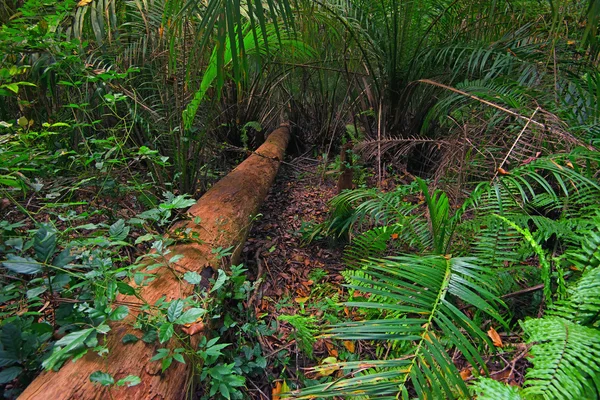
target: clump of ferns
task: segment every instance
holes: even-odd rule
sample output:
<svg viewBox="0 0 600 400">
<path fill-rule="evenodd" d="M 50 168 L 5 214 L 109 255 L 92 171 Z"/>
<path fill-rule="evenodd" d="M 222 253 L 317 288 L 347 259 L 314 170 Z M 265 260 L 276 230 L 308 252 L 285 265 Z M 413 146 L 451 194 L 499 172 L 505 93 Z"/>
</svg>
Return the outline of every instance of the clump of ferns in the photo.
<svg viewBox="0 0 600 400">
<path fill-rule="evenodd" d="M 325 331 L 325 335 L 348 340 L 384 341 L 394 349 L 380 360 L 340 363 L 345 375 L 332 383 L 304 389 L 299 396 L 405 398 L 416 395 L 420 398 L 455 398 L 471 396 L 455 365 L 455 356 L 459 356 L 483 375 L 487 374 L 485 354 L 496 349 L 484 331 L 482 322 L 508 330 L 506 306 L 500 297 L 507 285 L 499 276 L 511 276 L 504 271 L 527 261 L 537 271 L 544 286 L 543 297 L 547 306 L 566 297 L 566 280 L 584 248 L 587 255 L 579 264 L 590 263 L 597 248 L 581 241 L 596 222 L 585 221 L 600 203 L 600 186 L 595 175 L 600 161 L 599 153 L 581 149 L 569 153 L 541 158 L 477 186 L 462 207 L 452 214 L 447 196 L 441 191 L 430 192 L 423 181 L 416 182 L 425 199 L 426 215 L 414 214 L 415 209 L 389 194 L 357 193 L 355 199 L 367 199 L 368 207 L 346 201 L 354 198 L 346 192 L 332 201 L 332 219 L 342 211 L 346 222 L 337 226 L 354 228 L 353 221 L 371 218 L 380 224 L 365 232 L 355 235 L 345 254 L 346 260 L 354 269 L 345 274 L 349 289 L 363 293 L 362 297 L 345 305 L 372 312 L 360 314 L 368 318 L 332 326 Z M 418 252 L 389 254 L 400 240 L 419 248 Z M 550 246 L 546 243 L 552 238 L 559 245 Z"/>
<path fill-rule="evenodd" d="M 582 245 L 578 252 L 566 253 L 568 261 L 583 272 L 577 280 L 567 288 L 566 299 L 554 302 L 543 318 L 531 318 L 521 322 L 521 326 L 531 347 L 530 352 L 533 367 L 526 372 L 523 388 L 511 387 L 488 378 L 480 378 L 470 390 L 481 400 L 504 399 L 518 400 L 533 399 L 590 399 L 600 397 L 600 213 L 591 219 L 596 228 L 589 229 L 581 241 Z"/>
</svg>

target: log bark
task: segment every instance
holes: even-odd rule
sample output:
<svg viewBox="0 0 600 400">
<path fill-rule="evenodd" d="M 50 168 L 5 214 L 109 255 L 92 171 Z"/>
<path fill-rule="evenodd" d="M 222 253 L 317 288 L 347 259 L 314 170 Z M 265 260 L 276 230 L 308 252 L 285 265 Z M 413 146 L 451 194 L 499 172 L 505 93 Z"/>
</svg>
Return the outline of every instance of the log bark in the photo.
<svg viewBox="0 0 600 400">
<path fill-rule="evenodd" d="M 183 258 L 171 264 L 171 268 L 163 267 L 154 271 L 157 279 L 139 289 L 141 296 L 148 304 L 153 304 L 164 295 L 168 301 L 179 298 L 185 298 L 193 293 L 193 287 L 181 278 L 186 271 L 202 272 L 205 268 L 216 268 L 223 267 L 210 250 L 219 247 L 226 248 L 234 245 L 231 263 L 238 262 L 251 222 L 274 180 L 289 140 L 289 126 L 283 125 L 270 135 L 266 142 L 252 155 L 217 183 L 188 210 L 190 220 L 177 224 L 172 230 L 188 228 L 197 234 L 201 243 L 185 243 L 170 247 L 170 257 L 180 254 Z M 77 362 L 67 361 L 58 372 L 43 372 L 29 385 L 19 398 L 23 400 L 36 399 L 168 399 L 181 399 L 192 386 L 191 363 L 182 364 L 176 361 L 162 375 L 160 361 L 150 362 L 151 358 L 159 347 L 158 343 L 147 344 L 140 340 L 131 344 L 122 344 L 122 337 L 129 333 L 140 336 L 140 332 L 133 329 L 132 324 L 139 312 L 130 308 L 130 314 L 122 321 L 111 323 L 111 330 L 106 336 L 106 342 L 109 349 L 108 355 L 101 357 L 91 351 Z M 92 384 L 89 379 L 90 374 L 99 370 L 111 374 L 116 381 L 130 375 L 138 375 L 141 379 L 141 384 L 131 387 L 102 387 Z M 140 303 L 136 297 L 119 295 L 118 301 Z M 190 337 L 192 345 L 197 344 L 200 334 Z M 194 224 L 195 216 L 200 218 L 200 224 Z"/>
</svg>

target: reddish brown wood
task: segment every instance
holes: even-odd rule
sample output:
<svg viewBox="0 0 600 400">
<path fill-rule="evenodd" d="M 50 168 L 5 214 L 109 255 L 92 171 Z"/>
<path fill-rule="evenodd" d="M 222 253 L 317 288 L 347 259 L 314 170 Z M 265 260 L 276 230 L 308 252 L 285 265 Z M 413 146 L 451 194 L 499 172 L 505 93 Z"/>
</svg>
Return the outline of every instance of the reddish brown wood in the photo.
<svg viewBox="0 0 600 400">
<path fill-rule="evenodd" d="M 275 177 L 289 140 L 289 126 L 282 126 L 271 134 L 265 143 L 252 155 L 217 183 L 188 210 L 191 220 L 180 224 L 174 228 L 189 228 L 197 233 L 203 244 L 189 243 L 172 246 L 170 257 L 179 254 L 185 256 L 175 263 L 172 271 L 165 267 L 154 271 L 157 275 L 155 280 L 141 289 L 142 299 L 151 304 L 164 295 L 169 300 L 187 297 L 192 293 L 193 287 L 180 278 L 187 271 L 199 272 L 208 267 L 219 268 L 218 262 L 210 251 L 214 248 L 234 246 L 231 262 L 237 263 L 252 219 L 266 195 Z M 161 374 L 160 362 L 149 361 L 160 345 L 156 344 L 149 345 L 141 341 L 124 345 L 121 340 L 128 332 L 140 336 L 140 332 L 135 330 L 131 326 L 138 312 L 130 307 L 130 315 L 124 320 L 111 324 L 111 330 L 105 337 L 110 352 L 103 358 L 90 351 L 81 359 L 75 362 L 68 361 L 58 372 L 44 372 L 31 383 L 19 398 L 24 400 L 33 399 L 134 399 L 182 399 L 193 384 L 191 365 L 174 362 L 165 373 Z M 130 375 L 138 375 L 142 381 L 139 385 L 129 388 L 105 388 L 92 384 L 89 379 L 90 374 L 99 370 L 109 373 L 117 380 Z M 118 301 L 139 302 L 135 297 L 119 296 Z M 202 221 L 197 226 L 193 221 L 194 217 L 199 217 Z M 200 335 L 196 335 L 191 338 L 194 345 Z"/>
</svg>

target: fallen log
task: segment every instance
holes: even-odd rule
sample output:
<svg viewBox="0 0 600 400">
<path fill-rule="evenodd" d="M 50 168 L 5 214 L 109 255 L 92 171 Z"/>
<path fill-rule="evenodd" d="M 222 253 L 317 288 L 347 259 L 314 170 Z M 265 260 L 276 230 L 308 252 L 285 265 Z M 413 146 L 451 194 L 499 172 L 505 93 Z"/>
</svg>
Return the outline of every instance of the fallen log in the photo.
<svg viewBox="0 0 600 400">
<path fill-rule="evenodd" d="M 251 221 L 265 197 L 275 177 L 289 140 L 289 126 L 283 125 L 270 135 L 265 143 L 254 153 L 215 185 L 188 210 L 190 220 L 177 224 L 172 230 L 184 228 L 196 233 L 198 241 L 170 246 L 169 257 L 182 256 L 168 268 L 164 267 L 153 271 L 157 277 L 146 286 L 140 287 L 140 296 L 149 304 L 153 304 L 164 295 L 168 301 L 180 298 L 185 298 L 193 293 L 193 287 L 180 277 L 186 272 L 193 271 L 200 273 L 207 268 L 219 268 L 221 262 L 211 250 L 219 247 L 226 248 L 233 246 L 230 263 L 238 263 Z M 159 346 L 157 342 L 148 345 L 142 341 L 124 345 L 121 339 L 128 333 L 140 335 L 132 326 L 138 312 L 130 309 L 130 314 L 123 320 L 109 324 L 112 330 L 105 336 L 109 354 L 102 357 L 91 351 L 76 362 L 67 361 L 58 372 L 43 372 L 28 386 L 18 399 L 126 399 L 182 399 L 191 387 L 192 378 L 191 363 L 183 364 L 175 362 L 162 374 L 160 361 L 150 361 Z M 101 387 L 90 382 L 89 375 L 98 370 L 111 374 L 116 381 L 130 375 L 141 377 L 141 383 L 132 387 Z M 119 295 L 117 302 L 140 302 L 136 297 Z M 200 335 L 190 336 L 193 347 L 198 342 Z"/>
</svg>

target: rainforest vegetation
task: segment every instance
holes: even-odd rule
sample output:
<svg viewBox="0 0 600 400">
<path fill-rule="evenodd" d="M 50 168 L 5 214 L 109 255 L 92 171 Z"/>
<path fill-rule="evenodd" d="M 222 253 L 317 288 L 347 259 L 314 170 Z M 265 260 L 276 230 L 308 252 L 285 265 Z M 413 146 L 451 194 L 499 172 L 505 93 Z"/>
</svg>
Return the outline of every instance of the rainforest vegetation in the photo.
<svg viewBox="0 0 600 400">
<path fill-rule="evenodd" d="M 4 398 L 235 399 L 600 399 L 600 0 L 0 0 L 0 391 Z"/>
</svg>

